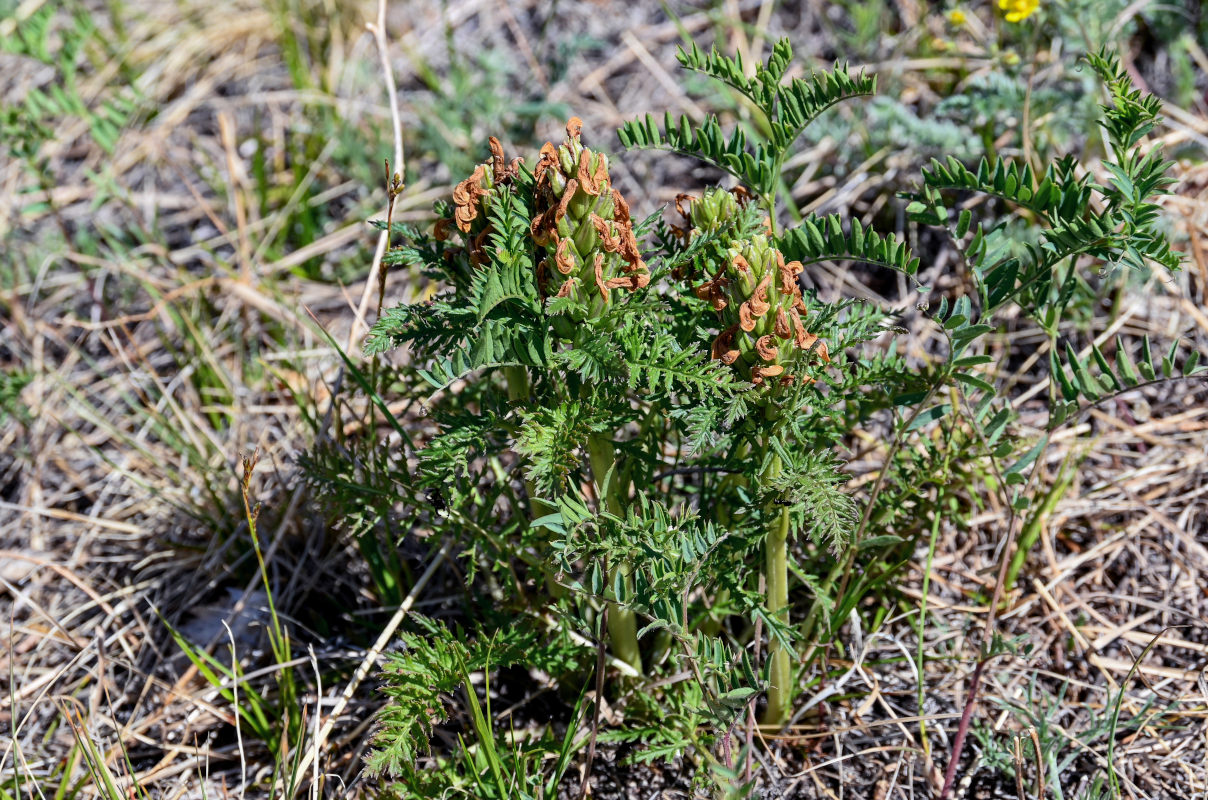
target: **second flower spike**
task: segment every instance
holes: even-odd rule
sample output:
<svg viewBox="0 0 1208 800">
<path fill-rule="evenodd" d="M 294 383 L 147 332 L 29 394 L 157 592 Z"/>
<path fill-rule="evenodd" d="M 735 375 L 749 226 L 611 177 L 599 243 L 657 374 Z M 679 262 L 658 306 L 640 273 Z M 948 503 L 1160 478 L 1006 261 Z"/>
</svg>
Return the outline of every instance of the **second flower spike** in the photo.
<svg viewBox="0 0 1208 800">
<path fill-rule="evenodd" d="M 755 234 L 732 240 L 722 254 L 722 263 L 711 279 L 695 288 L 696 296 L 709 302 L 719 314 L 723 328 L 712 345 L 712 357 L 735 367 L 742 376 L 757 385 L 778 385 L 791 383 L 795 378 L 784 371 L 793 362 L 796 351 L 814 351 L 825 363 L 830 361 L 825 343 L 805 328 L 804 319 L 807 309 L 797 280 L 803 266 L 798 261 L 786 262 L 781 252 L 773 246 L 766 235 Z M 729 192 L 718 189 L 693 202 L 688 215 L 695 235 L 724 226 L 726 216 L 736 213 L 738 206 Z"/>
</svg>

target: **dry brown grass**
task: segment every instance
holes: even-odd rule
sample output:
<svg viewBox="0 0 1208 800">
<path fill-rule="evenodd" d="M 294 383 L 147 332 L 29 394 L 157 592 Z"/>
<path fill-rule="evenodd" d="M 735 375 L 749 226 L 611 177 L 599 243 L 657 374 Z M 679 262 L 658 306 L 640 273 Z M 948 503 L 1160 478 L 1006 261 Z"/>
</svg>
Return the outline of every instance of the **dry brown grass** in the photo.
<svg viewBox="0 0 1208 800">
<path fill-rule="evenodd" d="M 16 772 L 46 792 L 83 780 L 82 797 L 98 795 L 78 760 L 63 768 L 79 734 L 97 743 L 123 790 L 135 783 L 155 797 L 262 795 L 273 759 L 235 737 L 232 707 L 179 655 L 158 614 L 222 656 L 233 642 L 249 674 L 270 667 L 264 652 L 265 597 L 248 559 L 238 491 L 240 453 L 263 453 L 252 494 L 266 503 L 262 524 L 278 608 L 302 619 L 323 596 L 340 594 L 366 615 L 375 611 L 353 551 L 310 505 L 291 458 L 316 435 L 308 416 L 329 425 L 340 362 L 317 328 L 350 342 L 374 242 L 362 219 L 383 207 L 383 193 L 347 176 L 328 147 L 309 163 L 288 163 L 285 137 L 308 126 L 307 108 L 334 105 L 351 129 L 381 138 L 364 159 L 375 166 L 389 149 L 389 115 L 366 22 L 374 6 L 337 0 L 292 2 L 300 27 L 323 21 L 311 88 L 298 88 L 283 63 L 281 32 L 270 5 L 252 0 L 176 4 L 128 3 L 128 43 L 119 59 L 93 65 L 79 92 L 99 98 L 123 68 L 135 73 L 144 111 L 107 155 L 80 124 L 65 125 L 42 150 L 54 183 L 41 188 L 19 162 L 0 162 L 0 224 L 14 281 L 0 288 L 0 367 L 21 366 L 33 375 L 20 398 L 29 418 L 0 425 L 0 695 L 0 787 Z M 1077 739 L 1120 704 L 1115 763 L 1126 798 L 1191 798 L 1208 794 L 1208 389 L 1189 382 L 1132 393 L 1070 426 L 1049 453 L 1041 475 L 1051 481 L 1069 458 L 1076 471 L 1000 619 L 1004 636 L 1024 636 L 1033 654 L 992 661 L 978 715 L 1005 746 L 1029 733 L 1027 715 L 1052 703 L 1053 741 L 1081 754 L 1063 777 L 1069 796 L 1106 758 Z M 991 495 L 969 526 L 940 529 L 927 599 L 924 740 L 918 716 L 913 601 L 921 597 L 924 547 L 905 579 L 898 613 L 876 634 L 847 629 L 844 699 L 822 703 L 828 713 L 765 754 L 766 777 L 782 796 L 904 798 L 935 792 L 976 653 L 967 641 L 981 627 L 1008 516 Z M 570 105 L 599 138 L 637 110 L 697 108 L 671 73 L 680 31 L 758 54 L 766 28 L 818 43 L 824 4 L 722 3 L 719 13 L 684 9 L 677 24 L 639 3 L 563 3 L 552 18 L 534 2 L 453 1 L 446 6 L 392 2 L 387 23 L 407 131 L 423 111 L 420 66 L 444 74 L 444 25 L 460 48 L 506 49 L 517 54 L 526 88 Z M 1165 343 L 1180 335 L 1208 355 L 1208 169 L 1186 162 L 1167 208 L 1186 243 L 1187 269 L 1126 294 L 1113 329 Z M 298 628 L 297 662 L 309 731 L 326 721 L 369 645 Z M 808 171 L 792 190 L 804 208 L 877 214 L 883 189 L 908 179 L 910 158 L 881 151 L 842 180 Z M 354 793 L 375 699 L 362 685 L 348 701 L 317 759 L 327 795 Z M 638 154 L 613 170 L 618 185 L 643 214 L 713 176 L 688 173 L 683 163 Z M 313 175 L 306 190 L 260 214 L 245 143 L 261 133 L 271 170 L 286 187 L 295 169 Z M 395 219 L 418 219 L 456 177 L 412 150 L 412 179 Z M 340 207 L 319 236 L 270 261 L 264 257 L 299 202 Z M 943 26 L 913 2 L 893 5 L 903 31 L 878 68 L 899 74 L 917 66 L 896 55 Z M 554 40 L 591 36 L 607 44 L 555 74 L 544 64 Z M 37 65 L 5 56 L 2 88 L 10 101 L 47 79 Z M 1208 124 L 1201 109 L 1171 109 L 1168 142 L 1204 142 Z M 109 227 L 148 234 L 89 254 L 72 247 L 75 232 Z M 844 270 L 814 275 L 821 285 L 886 299 Z M 1035 423 L 1025 399 L 1041 389 L 1024 365 L 1018 375 L 1024 424 Z M 800 156 L 804 164 L 836 159 L 843 143 L 827 140 Z M 973 746 L 966 781 L 991 781 Z M 903 95 L 925 103 L 931 88 L 907 80 Z M 1002 353 L 1029 346 L 1028 330 L 1001 342 Z M 394 280 L 389 289 L 395 301 L 419 289 Z M 293 268 L 318 262 L 320 279 L 302 277 Z M 359 264 L 347 286 L 331 278 Z"/>
</svg>

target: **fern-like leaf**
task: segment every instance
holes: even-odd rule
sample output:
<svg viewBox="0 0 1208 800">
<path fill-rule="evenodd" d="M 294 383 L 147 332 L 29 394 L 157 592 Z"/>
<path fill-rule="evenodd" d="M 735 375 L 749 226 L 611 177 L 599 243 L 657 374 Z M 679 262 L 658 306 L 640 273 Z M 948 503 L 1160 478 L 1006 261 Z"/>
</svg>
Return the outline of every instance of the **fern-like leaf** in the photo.
<svg viewBox="0 0 1208 800">
<path fill-rule="evenodd" d="M 863 73 L 851 74 L 845 65 L 836 64 L 833 70 L 813 73 L 808 79 L 797 78 L 776 91 L 776 109 L 771 121 L 773 147 L 783 152 L 789 148 L 808 125 L 826 110 L 840 102 L 857 97 L 876 94 L 876 78 Z"/>
<path fill-rule="evenodd" d="M 837 214 L 825 217 L 809 216 L 798 226 L 785 232 L 778 241 L 777 245 L 787 259 L 799 260 L 804 264 L 830 260 L 857 261 L 882 266 L 914 276 L 919 266 L 919 259 L 913 256 L 908 246 L 891 234 L 884 236 L 852 219 L 847 232 L 843 230 L 842 220 Z"/>
<path fill-rule="evenodd" d="M 668 112 L 661 129 L 649 113 L 645 118 L 627 122 L 617 131 L 621 143 L 629 148 L 661 149 L 695 157 L 711 164 L 729 173 L 759 194 L 767 193 L 777 176 L 774 171 L 775 155 L 762 143 L 756 143 L 753 149 L 749 148 L 746 134 L 739 128 L 727 137 L 715 115 L 711 115 L 697 125 L 686 117 L 675 117 Z"/>
</svg>

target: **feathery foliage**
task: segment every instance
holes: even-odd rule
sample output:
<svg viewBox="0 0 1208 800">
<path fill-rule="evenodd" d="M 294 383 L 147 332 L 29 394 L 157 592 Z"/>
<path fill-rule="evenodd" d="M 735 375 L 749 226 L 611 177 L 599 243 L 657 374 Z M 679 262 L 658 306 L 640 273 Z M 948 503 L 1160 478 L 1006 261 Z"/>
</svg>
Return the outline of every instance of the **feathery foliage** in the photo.
<svg viewBox="0 0 1208 800">
<path fill-rule="evenodd" d="M 726 136 L 718 119 L 712 115 L 699 123 L 667 113 L 660 129 L 652 116 L 626 123 L 618 132 L 622 145 L 628 147 L 659 148 L 698 158 L 730 173 L 764 201 L 768 209 L 773 208 L 775 191 L 781 180 L 781 168 L 790 149 L 808 125 L 831 106 L 848 99 L 875 93 L 876 79 L 861 73 L 854 75 L 844 66 L 836 65 L 832 71 L 813 72 L 808 78 L 795 78 L 785 84 L 784 77 L 794 55 L 789 39 L 781 39 L 775 43 L 767 61 L 756 66 L 754 76 L 747 78 L 741 58 L 722 55 L 715 49 L 706 54 L 696 45 L 679 49 L 678 58 L 682 66 L 719 80 L 746 97 L 765 119 L 770 135 L 750 142 L 741 128 Z"/>
<path fill-rule="evenodd" d="M 719 734 L 761 703 L 766 724 L 780 726 L 794 710 L 796 690 L 853 614 L 875 627 L 885 610 L 863 598 L 888 589 L 937 514 L 945 481 L 990 485 L 1015 512 L 1029 508 L 1031 479 L 1049 441 L 1018 434 L 1014 408 L 982 347 L 1005 310 L 1033 317 L 1050 337 L 1050 428 L 1113 393 L 1176 374 L 1176 351 L 1155 363 L 1147 346 L 1135 361 L 1118 341 L 1114 362 L 1095 344 L 1083 358 L 1067 342 L 1063 317 L 1078 292 L 1093 291 L 1082 265 L 1178 266 L 1159 225 L 1153 198 L 1167 185 L 1166 162 L 1140 145 L 1156 121 L 1157 103 L 1135 91 L 1112 57 L 1102 53 L 1089 60 L 1107 84 L 1105 186 L 1070 156 L 1040 168 L 996 156 L 971 167 L 952 157 L 931 161 L 907 210 L 917 222 L 943 227 L 968 266 L 969 291 L 920 306 L 946 344 L 946 351 L 923 365 L 904 356 L 895 310 L 849 299 L 827 304 L 803 290 L 798 275 L 821 261 L 867 264 L 900 272 L 917 289 L 922 260 L 898 237 L 841 215 L 811 216 L 776 234 L 777 195 L 786 158 L 803 129 L 834 104 L 875 91 L 875 79 L 841 68 L 788 80 L 793 50 L 783 39 L 750 71 L 740 59 L 692 47 L 680 50 L 680 65 L 729 85 L 764 115 L 763 135 L 668 115 L 660 128 L 649 115 L 620 129 L 622 145 L 668 149 L 698 157 L 739 179 L 740 187 L 676 199 L 683 227 L 655 217 L 637 225 L 608 177 L 609 162 L 572 117 L 564 145 L 546 144 L 532 173 L 491 142 L 492 159 L 459 185 L 432 235 L 402 225 L 386 264 L 420 271 L 438 285 L 431 301 L 384 310 L 364 343 L 369 358 L 405 348 L 405 366 L 381 370 L 424 402 L 432 428 L 375 477 L 374 491 L 391 492 L 380 480 L 414 462 L 416 474 L 397 476 L 398 498 L 431 530 L 458 543 L 467 581 L 483 583 L 502 633 L 480 633 L 468 644 L 442 626 L 413 621 L 383 678 L 392 700 L 380 724 L 373 767 L 419 783 L 415 766 L 454 692 L 474 671 L 535 660 L 542 645 L 575 671 L 569 647 L 545 641 L 549 628 L 596 647 L 599 686 L 619 673 L 634 709 L 627 728 L 597 730 L 600 741 L 644 741 L 643 760 L 689 753 L 712 764 Z M 500 774 L 504 754 L 473 690 L 460 713 L 475 730 L 475 748 L 462 743 L 463 784 L 489 797 L 541 783 Z M 853 431 L 883 431 L 885 464 L 873 487 L 848 488 L 842 455 L 853 452 Z M 952 196 L 984 195 L 1006 211 L 974 221 L 971 209 L 949 212 Z M 332 485 L 357 479 L 316 460 L 316 476 Z M 767 637 L 761 664 L 749 658 L 755 630 Z M 1000 230 L 1009 223 L 1029 230 L 1022 244 Z M 515 624 L 538 614 L 548 627 Z M 1189 356 L 1181 373 L 1204 370 Z M 710 772 L 733 785 L 734 772 Z"/>
</svg>

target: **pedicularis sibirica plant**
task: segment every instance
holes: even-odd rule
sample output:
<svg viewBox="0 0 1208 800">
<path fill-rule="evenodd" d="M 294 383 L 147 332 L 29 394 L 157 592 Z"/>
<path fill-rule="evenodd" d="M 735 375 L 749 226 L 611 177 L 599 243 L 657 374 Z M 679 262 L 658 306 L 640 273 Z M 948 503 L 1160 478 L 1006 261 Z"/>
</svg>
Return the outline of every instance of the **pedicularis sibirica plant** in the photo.
<svg viewBox="0 0 1208 800">
<path fill-rule="evenodd" d="M 775 729 L 817 704 L 797 697 L 826 676 L 825 654 L 845 652 L 840 628 L 855 615 L 867 629 L 883 620 L 893 578 L 950 505 L 942 487 L 965 480 L 965 499 L 999 491 L 1025 523 L 1035 496 L 1034 466 L 1046 443 L 1016 436 L 1011 402 L 981 347 L 1001 311 L 1033 317 L 1050 336 L 1052 428 L 1118 391 L 1160 378 L 1146 343 L 1135 365 L 1122 341 L 1111 358 L 1095 345 L 1078 354 L 1063 316 L 1073 302 L 1106 286 L 1111 270 L 1179 264 L 1158 229 L 1154 198 L 1166 184 L 1166 163 L 1141 141 L 1156 122 L 1157 103 L 1137 93 L 1111 55 L 1088 58 L 1106 84 L 1104 185 L 1073 158 L 1038 168 L 1004 159 L 971 167 L 952 159 L 931 164 L 906 210 L 916 222 L 940 228 L 966 260 L 968 293 L 939 299 L 929 318 L 948 345 L 933 364 L 903 358 L 895 311 L 851 299 L 826 304 L 802 288 L 801 275 L 821 262 L 861 263 L 899 272 L 919 291 L 920 262 L 897 237 L 878 233 L 853 218 L 808 216 L 787 227 L 777 197 L 791 181 L 784 168 L 801 132 L 830 106 L 875 92 L 874 78 L 842 69 L 789 78 L 792 48 L 782 40 L 754 70 L 716 52 L 681 50 L 680 64 L 728 85 L 751 111 L 750 126 L 726 134 L 719 119 L 635 119 L 618 132 L 623 146 L 667 150 L 701 159 L 734 182 L 677 200 L 677 217 L 635 220 L 610 174 L 609 131 L 584 131 L 576 118 L 532 160 L 508 160 L 492 138 L 489 159 L 456 187 L 432 233 L 395 223 L 387 265 L 421 271 L 437 290 L 430 301 L 385 310 L 365 342 L 367 355 L 407 348 L 380 388 L 420 398 L 435 426 L 421 447 L 406 436 L 393 490 L 433 541 L 452 542 L 484 604 L 469 608 L 457 632 L 418 617 L 385 676 L 389 696 L 371 763 L 417 794 L 454 786 L 476 796 L 553 797 L 577 741 L 574 723 L 555 760 L 530 759 L 523 748 L 496 746 L 489 713 L 467 689 L 479 748 L 442 757 L 445 772 L 414 769 L 432 726 L 446 716 L 446 696 L 472 671 L 521 664 L 542 669 L 573 695 L 592 675 L 614 706 L 612 727 L 603 727 L 596 699 L 594 736 L 645 743 L 647 759 L 688 753 L 728 787 L 743 783 L 731 744 L 761 706 L 763 723 Z M 858 432 L 875 432 L 884 466 L 858 491 L 847 490 L 842 457 L 855 451 Z M 998 199 L 999 212 L 975 225 L 962 200 L 974 192 Z M 1015 219 L 1027 222 L 1031 243 L 1013 247 L 998 230 Z M 1174 351 L 1160 365 L 1165 378 L 1174 377 Z"/>
</svg>

